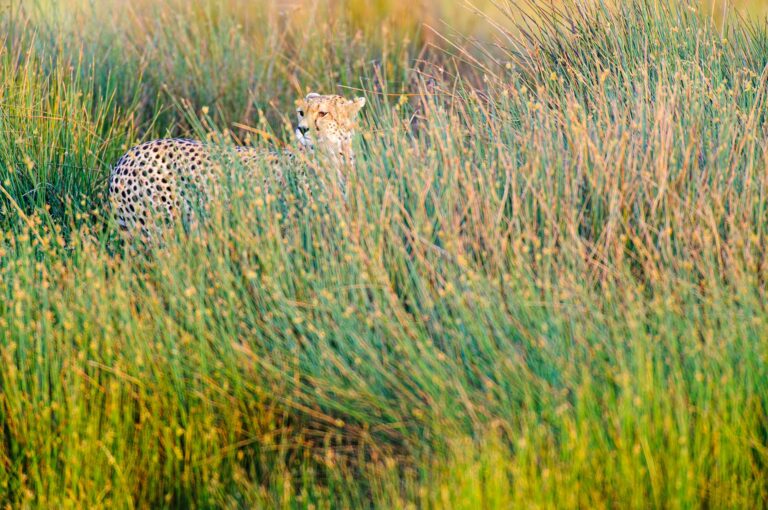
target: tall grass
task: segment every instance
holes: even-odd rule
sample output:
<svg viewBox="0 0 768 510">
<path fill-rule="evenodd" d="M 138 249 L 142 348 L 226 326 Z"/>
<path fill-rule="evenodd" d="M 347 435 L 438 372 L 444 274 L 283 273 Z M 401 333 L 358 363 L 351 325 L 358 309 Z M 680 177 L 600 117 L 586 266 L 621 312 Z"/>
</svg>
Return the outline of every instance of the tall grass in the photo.
<svg viewBox="0 0 768 510">
<path fill-rule="evenodd" d="M 4 48 L 0 140 L 4 233 L 0 245 L 0 502 L 13 507 L 263 507 L 300 508 L 759 507 L 766 498 L 768 313 L 765 308 L 766 82 L 766 27 L 731 17 L 722 25 L 693 4 L 637 0 L 616 8 L 577 4 L 541 11 L 518 30 L 497 27 L 498 46 L 461 49 L 461 62 L 435 56 L 434 66 L 411 66 L 420 54 L 418 42 L 399 43 L 312 23 L 319 44 L 267 46 L 284 68 L 270 75 L 263 48 L 244 44 L 228 54 L 224 34 L 240 1 L 179 6 L 179 16 L 145 28 L 153 44 L 130 50 L 135 31 L 103 21 L 104 37 L 67 35 L 28 12 Z M 319 164 L 309 177 L 325 190 L 310 200 L 291 178 L 299 165 L 286 163 L 287 187 L 267 191 L 262 184 L 268 165 L 253 174 L 233 167 L 225 198 L 212 206 L 198 232 L 173 232 L 150 252 L 119 239 L 99 197 L 110 161 L 136 139 L 173 132 L 202 137 L 214 132 L 242 137 L 229 123 L 237 118 L 284 138 L 283 112 L 296 92 L 341 83 L 364 90 L 369 100 L 357 145 L 358 160 L 343 200 Z M 266 41 L 283 33 L 276 20 L 253 24 Z M 275 112 L 250 98 L 265 91 L 274 93 Z M 80 24 L 110 18 L 91 12 Z M 517 6 L 507 5 L 500 11 L 516 18 Z"/>
</svg>

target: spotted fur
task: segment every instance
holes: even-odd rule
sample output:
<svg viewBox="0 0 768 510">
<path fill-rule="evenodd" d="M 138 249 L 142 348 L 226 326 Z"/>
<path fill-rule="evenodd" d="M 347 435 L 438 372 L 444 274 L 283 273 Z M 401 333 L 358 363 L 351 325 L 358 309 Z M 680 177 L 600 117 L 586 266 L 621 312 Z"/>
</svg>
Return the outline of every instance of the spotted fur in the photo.
<svg viewBox="0 0 768 510">
<path fill-rule="evenodd" d="M 231 168 L 238 162 L 247 169 L 256 166 L 266 158 L 273 164 L 278 183 L 281 175 L 280 158 L 276 155 L 248 147 L 236 147 L 233 152 L 194 140 L 180 139 L 161 139 L 144 143 L 132 148 L 118 160 L 111 173 L 109 184 L 109 196 L 119 225 L 127 230 L 148 233 L 151 226 L 161 222 L 192 219 L 195 203 L 206 203 L 216 197 L 222 169 Z M 355 126 L 354 120 L 366 99 L 345 100 L 342 96 L 310 94 L 297 102 L 298 127 L 296 133 L 300 148 L 323 153 L 330 168 L 334 166 L 340 186 L 344 185 L 344 172 L 354 161 L 352 138 Z"/>
</svg>

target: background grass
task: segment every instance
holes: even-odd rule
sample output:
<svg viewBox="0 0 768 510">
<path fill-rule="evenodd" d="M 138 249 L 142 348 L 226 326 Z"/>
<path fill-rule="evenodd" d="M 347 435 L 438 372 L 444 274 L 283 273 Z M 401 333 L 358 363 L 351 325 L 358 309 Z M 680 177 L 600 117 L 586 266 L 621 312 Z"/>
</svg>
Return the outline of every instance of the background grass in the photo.
<svg viewBox="0 0 768 510">
<path fill-rule="evenodd" d="M 760 507 L 768 496 L 768 314 L 765 295 L 768 168 L 766 111 L 766 23 L 692 3 L 636 0 L 617 6 L 500 4 L 493 18 L 458 18 L 449 41 L 424 33 L 419 20 L 442 15 L 425 4 L 404 11 L 401 2 L 317 2 L 297 6 L 239 1 L 97 3 L 71 1 L 11 4 L 1 18 L 0 93 L 0 501 L 6 507 L 89 508 L 247 508 Z M 269 148 L 277 141 L 233 126 L 242 122 L 288 142 L 293 98 L 310 90 L 368 97 L 346 202 L 330 189 L 309 202 L 287 166 L 288 186 L 267 194 L 261 176 L 233 168 L 225 200 L 212 206 L 199 233 L 169 235 L 162 248 L 149 254 L 119 240 L 102 197 L 111 162 L 136 141 L 169 134 L 230 139 Z M 335 180 L 314 164 L 317 185 Z"/>
</svg>

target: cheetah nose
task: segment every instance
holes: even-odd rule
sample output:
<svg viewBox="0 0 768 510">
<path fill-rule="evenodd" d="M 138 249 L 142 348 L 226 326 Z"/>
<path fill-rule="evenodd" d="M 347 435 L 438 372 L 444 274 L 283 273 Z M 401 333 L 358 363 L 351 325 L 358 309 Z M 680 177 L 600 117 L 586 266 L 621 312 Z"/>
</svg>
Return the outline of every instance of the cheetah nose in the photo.
<svg viewBox="0 0 768 510">
<path fill-rule="evenodd" d="M 310 128 L 306 127 L 299 126 L 298 128 L 299 132 L 303 135 L 307 135 L 305 134 L 310 130 L 308 129 Z"/>
</svg>

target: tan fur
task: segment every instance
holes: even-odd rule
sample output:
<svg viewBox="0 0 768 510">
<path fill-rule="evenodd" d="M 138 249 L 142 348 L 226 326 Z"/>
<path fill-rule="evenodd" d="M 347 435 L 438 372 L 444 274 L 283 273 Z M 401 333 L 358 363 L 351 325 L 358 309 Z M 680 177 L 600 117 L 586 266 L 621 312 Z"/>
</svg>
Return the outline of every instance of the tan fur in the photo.
<svg viewBox="0 0 768 510">
<path fill-rule="evenodd" d="M 354 155 L 352 147 L 352 137 L 355 128 L 357 114 L 367 101 L 363 97 L 349 100 L 337 95 L 324 95 L 310 94 L 303 99 L 297 101 L 297 113 L 299 129 L 307 129 L 312 144 L 325 152 L 338 167 L 354 164 Z M 297 134 L 301 141 L 302 136 L 297 129 Z"/>
<path fill-rule="evenodd" d="M 207 202 L 215 192 L 220 173 L 214 170 L 232 163 L 233 154 L 194 140 L 162 139 L 147 142 L 132 148 L 119 160 L 111 172 L 109 184 L 109 197 L 115 212 L 118 225 L 130 231 L 141 231 L 147 235 L 157 220 L 173 221 L 181 217 L 189 220 L 195 201 Z M 347 100 L 340 96 L 311 94 L 297 102 L 298 128 L 296 133 L 301 146 L 329 155 L 330 164 L 336 167 L 339 183 L 343 186 L 343 167 L 353 163 L 352 138 L 356 116 L 366 99 Z M 275 156 L 249 147 L 236 147 L 233 155 L 246 167 L 254 166 L 265 158 L 277 163 Z"/>
</svg>

